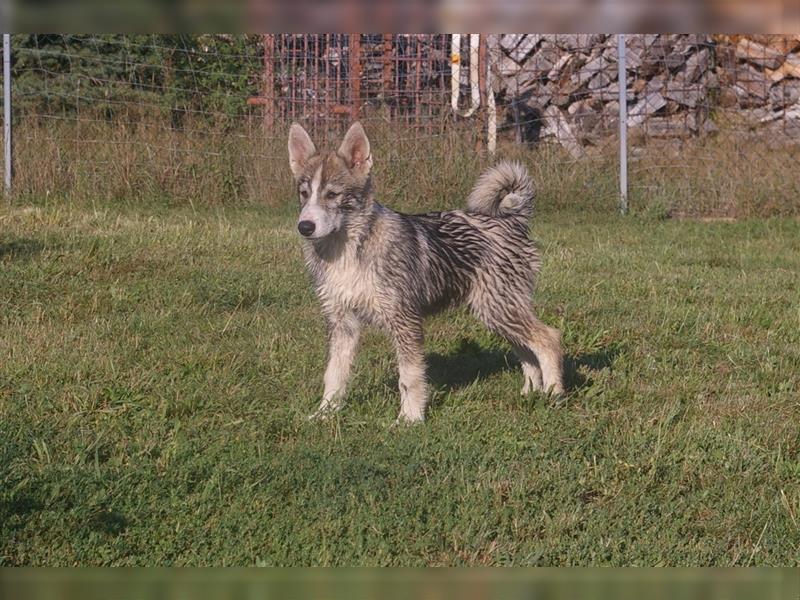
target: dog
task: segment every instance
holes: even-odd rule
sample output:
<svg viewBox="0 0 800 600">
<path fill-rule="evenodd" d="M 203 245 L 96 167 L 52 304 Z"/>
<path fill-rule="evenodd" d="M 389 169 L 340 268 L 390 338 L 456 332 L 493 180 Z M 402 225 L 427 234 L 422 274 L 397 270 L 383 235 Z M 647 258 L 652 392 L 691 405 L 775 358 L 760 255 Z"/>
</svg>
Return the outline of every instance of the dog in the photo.
<svg viewBox="0 0 800 600">
<path fill-rule="evenodd" d="M 397 356 L 401 405 L 397 423 L 424 421 L 428 396 L 423 349 L 423 317 L 462 302 L 490 329 L 509 341 L 521 362 L 524 377 L 523 396 L 536 389 L 553 394 L 563 394 L 563 354 L 560 332 L 537 319 L 532 310 L 531 299 L 540 265 L 539 253 L 529 237 L 529 221 L 533 208 L 534 187 L 526 169 L 517 162 L 502 162 L 482 172 L 466 201 L 466 209 L 410 215 L 395 212 L 376 201 L 371 175 L 373 160 L 367 135 L 359 122 L 353 123 L 336 152 L 320 152 L 300 124 L 291 124 L 288 140 L 289 163 L 296 185 L 300 209 L 297 228 L 303 239 L 304 255 L 328 326 L 329 352 L 321 404 L 309 418 L 324 418 L 341 409 L 361 330 L 365 324 L 379 327 L 390 334 Z"/>
</svg>

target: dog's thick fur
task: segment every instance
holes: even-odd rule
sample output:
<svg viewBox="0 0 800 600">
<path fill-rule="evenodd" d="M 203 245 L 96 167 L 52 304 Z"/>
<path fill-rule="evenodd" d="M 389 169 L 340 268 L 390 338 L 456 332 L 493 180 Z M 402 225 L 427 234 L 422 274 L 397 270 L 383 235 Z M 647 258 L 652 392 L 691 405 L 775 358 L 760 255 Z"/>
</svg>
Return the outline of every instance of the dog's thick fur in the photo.
<svg viewBox="0 0 800 600">
<path fill-rule="evenodd" d="M 505 161 L 483 172 L 466 201 L 467 209 L 416 215 L 402 215 L 379 204 L 375 199 L 370 174 L 372 163 L 369 141 L 360 123 L 353 123 L 337 152 L 320 153 L 302 126 L 293 123 L 289 136 L 290 166 L 296 180 L 301 206 L 298 228 L 305 237 L 304 252 L 329 328 L 329 362 L 325 373 L 323 399 L 314 416 L 324 416 L 341 407 L 361 328 L 365 324 L 374 324 L 390 333 L 397 353 L 401 402 L 399 421 L 423 421 L 428 398 L 423 351 L 423 316 L 456 303 L 466 303 L 480 320 L 511 343 L 522 364 L 525 381 L 522 393 L 540 389 L 554 393 L 563 393 L 561 334 L 535 318 L 531 308 L 531 298 L 540 264 L 538 253 L 528 234 L 534 189 L 524 166 Z"/>
</svg>

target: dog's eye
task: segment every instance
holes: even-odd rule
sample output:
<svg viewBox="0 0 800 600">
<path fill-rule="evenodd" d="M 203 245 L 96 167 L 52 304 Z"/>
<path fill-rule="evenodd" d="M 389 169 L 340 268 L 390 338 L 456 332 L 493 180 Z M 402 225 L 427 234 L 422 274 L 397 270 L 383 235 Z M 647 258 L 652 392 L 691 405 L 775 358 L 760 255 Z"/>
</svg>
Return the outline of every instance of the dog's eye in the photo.
<svg viewBox="0 0 800 600">
<path fill-rule="evenodd" d="M 326 199 L 329 200 L 333 200 L 335 199 L 340 195 L 336 192 L 332 191 L 328 191 L 326 194 Z"/>
<path fill-rule="evenodd" d="M 299 192 L 299 194 L 302 199 L 306 199 L 308 196 L 308 191 L 305 189 L 300 189 Z"/>
</svg>

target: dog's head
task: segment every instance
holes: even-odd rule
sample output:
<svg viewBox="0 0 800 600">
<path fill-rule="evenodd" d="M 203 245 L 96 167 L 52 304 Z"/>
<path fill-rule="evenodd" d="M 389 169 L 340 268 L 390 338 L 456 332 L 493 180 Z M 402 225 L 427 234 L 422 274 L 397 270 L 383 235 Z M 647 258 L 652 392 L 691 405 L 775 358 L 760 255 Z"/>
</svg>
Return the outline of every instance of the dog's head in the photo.
<svg viewBox="0 0 800 600">
<path fill-rule="evenodd" d="M 301 209 L 298 221 L 298 230 L 305 238 L 316 239 L 323 238 L 343 228 L 351 215 L 363 209 L 368 199 L 372 161 L 369 141 L 361 124 L 356 121 L 349 129 L 336 152 L 319 152 L 307 132 L 297 123 L 292 124 L 289 134 L 288 145 L 290 167 L 295 179 Z"/>
</svg>

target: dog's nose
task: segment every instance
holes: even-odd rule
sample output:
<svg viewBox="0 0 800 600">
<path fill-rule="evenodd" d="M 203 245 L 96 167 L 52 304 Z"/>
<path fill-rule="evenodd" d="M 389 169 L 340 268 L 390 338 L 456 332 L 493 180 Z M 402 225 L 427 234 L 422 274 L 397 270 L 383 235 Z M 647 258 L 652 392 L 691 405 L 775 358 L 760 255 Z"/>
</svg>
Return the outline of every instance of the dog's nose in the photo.
<svg viewBox="0 0 800 600">
<path fill-rule="evenodd" d="M 298 223 L 298 230 L 302 235 L 306 237 L 310 236 L 314 233 L 315 229 L 315 224 L 311 221 L 305 220 Z"/>
</svg>

